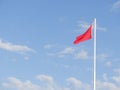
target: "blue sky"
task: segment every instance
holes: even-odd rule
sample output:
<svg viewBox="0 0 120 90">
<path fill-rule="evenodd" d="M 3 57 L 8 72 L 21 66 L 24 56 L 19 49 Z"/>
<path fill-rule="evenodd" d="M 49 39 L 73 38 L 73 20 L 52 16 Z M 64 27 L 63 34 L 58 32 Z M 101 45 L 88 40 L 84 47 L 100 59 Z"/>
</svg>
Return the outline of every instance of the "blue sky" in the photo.
<svg viewBox="0 0 120 90">
<path fill-rule="evenodd" d="M 93 90 L 93 37 L 90 41 L 83 42 L 77 45 L 73 44 L 75 37 L 83 33 L 91 23 L 93 23 L 94 18 L 98 19 L 97 20 L 97 90 L 120 90 L 120 58 L 119 54 L 120 48 L 119 49 L 120 43 L 119 44 L 120 32 L 120 0 L 58 0 L 60 1 L 53 0 L 0 0 L 0 90 Z"/>
</svg>

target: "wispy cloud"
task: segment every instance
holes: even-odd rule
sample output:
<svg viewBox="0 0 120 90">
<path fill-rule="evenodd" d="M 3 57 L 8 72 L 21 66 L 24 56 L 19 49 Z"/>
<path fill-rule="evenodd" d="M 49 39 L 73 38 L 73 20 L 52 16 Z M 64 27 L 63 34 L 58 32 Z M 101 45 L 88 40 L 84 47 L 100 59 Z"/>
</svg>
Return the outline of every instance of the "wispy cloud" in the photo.
<svg viewBox="0 0 120 90">
<path fill-rule="evenodd" d="M 117 9 L 120 8 L 120 0 L 119 0 L 115 2 L 112 7 L 113 9 Z"/>
<path fill-rule="evenodd" d="M 59 18 L 59 22 L 64 23 L 68 20 L 68 17 L 67 16 L 63 16 Z"/>
<path fill-rule="evenodd" d="M 43 46 L 45 50 L 46 49 L 50 49 L 54 47 L 56 45 L 54 44 L 47 44 Z"/>
<path fill-rule="evenodd" d="M 91 86 L 87 84 L 86 84 L 79 80 L 74 77 L 71 77 L 67 79 L 66 80 L 69 86 L 72 90 L 91 90 Z"/>
<path fill-rule="evenodd" d="M 39 80 L 49 84 L 52 85 L 54 84 L 54 81 L 52 77 L 47 75 L 41 74 L 42 75 L 38 75 L 36 78 Z"/>
<path fill-rule="evenodd" d="M 117 0 L 117 1 L 113 3 L 111 7 L 110 12 L 119 12 L 120 10 L 120 0 Z"/>
<path fill-rule="evenodd" d="M 88 59 L 89 55 L 88 57 L 88 52 L 84 50 L 81 50 L 81 51 L 75 54 L 75 59 L 81 59 L 85 60 Z"/>
<path fill-rule="evenodd" d="M 120 83 L 120 76 L 114 76 L 113 79 L 115 81 L 118 83 Z"/>
<path fill-rule="evenodd" d="M 24 82 L 23 82 L 20 80 L 14 77 L 8 77 L 8 82 L 2 83 L 2 86 L 6 88 L 10 88 L 18 90 L 42 90 L 40 86 L 36 84 L 31 83 L 31 81 L 27 80 Z"/>
<path fill-rule="evenodd" d="M 16 45 L 9 42 L 6 42 L 2 40 L 0 40 L 0 48 L 8 51 L 16 52 L 20 53 L 31 52 L 35 52 L 35 51 L 27 46 L 23 45 Z"/>
<path fill-rule="evenodd" d="M 71 54 L 76 50 L 72 47 L 67 47 L 65 48 L 61 51 L 58 53 L 63 54 Z"/>
<path fill-rule="evenodd" d="M 103 77 L 104 81 L 108 81 L 107 74 L 105 73 L 104 72 Z"/>
<path fill-rule="evenodd" d="M 120 76 L 120 68 L 116 69 L 114 69 L 114 72 L 119 74 Z"/>
<path fill-rule="evenodd" d="M 57 45 L 52 44 L 53 45 L 48 44 L 43 46 L 45 46 L 44 50 L 45 49 L 46 50 L 46 54 L 49 56 L 61 58 L 65 59 L 63 58 L 70 58 L 74 60 L 89 60 L 93 59 L 93 55 L 89 52 L 91 52 L 91 49 L 88 47 L 81 45 L 79 47 L 77 46 L 64 46 L 56 44 Z M 113 64 L 109 61 L 107 61 L 111 58 L 110 57 L 109 53 L 99 53 L 97 54 L 97 58 L 100 62 L 101 61 L 107 62 L 105 63 L 106 67 L 111 67 L 112 65 Z M 54 45 L 54 47 L 52 46 Z"/>
<path fill-rule="evenodd" d="M 76 50 L 72 47 L 66 47 L 62 49 L 55 54 L 59 57 L 63 57 L 70 56 L 72 55 L 72 57 L 75 51 Z"/>
<path fill-rule="evenodd" d="M 31 80 L 22 81 L 19 79 L 15 77 L 8 77 L 7 82 L 3 82 L 2 85 L 5 89 L 9 88 L 9 89 L 24 90 L 82 90 L 80 89 L 85 90 L 91 90 L 91 86 L 88 84 L 86 84 L 77 79 L 78 78 L 72 77 L 65 79 L 65 85 L 63 86 L 57 84 L 53 79 L 53 77 L 46 75 L 38 75 L 37 78 L 40 82 L 39 84 L 35 84 L 30 81 Z"/>
<path fill-rule="evenodd" d="M 82 21 L 78 21 L 77 23 L 79 24 L 77 26 L 81 28 L 86 29 L 89 27 L 90 23 Z"/>
<path fill-rule="evenodd" d="M 108 54 L 104 53 L 99 54 L 97 55 L 97 59 L 102 60 L 107 60 L 108 56 L 109 58 Z"/>
<path fill-rule="evenodd" d="M 113 73 L 115 74 L 118 74 L 118 75 L 119 76 L 114 76 L 113 74 L 112 78 L 111 75 L 110 77 L 105 73 L 103 74 L 103 78 L 104 80 L 103 81 L 99 80 L 97 82 L 97 90 L 120 90 L 120 74 L 117 73 L 119 72 L 117 72 Z M 117 70 L 118 71 L 119 69 L 114 70 L 116 71 Z M 112 82 L 111 80 L 112 79 Z"/>
<path fill-rule="evenodd" d="M 103 81 L 97 81 L 97 90 L 120 90 L 120 89 L 119 85 L 115 84 L 115 83 Z"/>
<path fill-rule="evenodd" d="M 74 59 L 79 59 L 83 60 L 88 59 L 89 56 L 87 50 L 84 50 L 83 46 L 81 50 L 80 46 L 79 48 L 75 47 L 69 47 L 71 46 L 63 47 L 61 46 L 60 48 L 60 45 L 58 50 L 57 46 L 58 47 L 57 45 L 55 49 L 56 49 L 56 52 L 54 52 L 47 50 L 50 52 L 48 53 L 47 51 L 47 55 L 52 56 L 56 56 L 60 58 L 63 58 L 68 56 L 73 58 Z M 45 50 L 47 48 L 51 48 L 51 45 L 46 45 L 48 46 L 44 45 L 46 46 Z M 52 48 L 51 50 L 53 50 Z"/>
<path fill-rule="evenodd" d="M 107 61 L 106 64 L 107 67 L 111 67 L 112 65 L 113 64 L 109 61 Z"/>
<path fill-rule="evenodd" d="M 107 28 L 100 26 L 97 24 L 96 28 L 98 29 L 96 30 L 105 31 L 103 32 L 107 31 Z"/>
<path fill-rule="evenodd" d="M 114 71 L 117 75 L 112 77 L 112 78 L 116 83 L 120 83 L 120 68 L 116 69 Z"/>
<path fill-rule="evenodd" d="M 2 82 L 2 87 L 5 89 L 10 88 L 8 89 L 23 90 L 92 90 L 92 83 L 88 83 L 90 84 L 81 81 L 81 80 L 78 79 L 74 77 L 69 77 L 64 80 L 64 84 L 65 82 L 64 86 L 60 85 L 58 85 L 57 81 L 56 83 L 53 77 L 48 75 L 40 74 L 42 75 L 38 75 L 36 76 L 37 78 L 37 83 L 34 79 L 34 84 L 33 82 L 29 80 L 25 80 L 25 81 L 18 79 L 20 78 L 13 77 L 9 77 L 8 76 L 7 81 Z M 103 75 L 103 80 L 97 80 L 97 90 L 120 90 L 120 73 L 118 76 L 114 76 L 110 77 L 105 73 Z M 109 80 L 112 79 L 112 81 Z"/>
<path fill-rule="evenodd" d="M 78 25 L 77 26 L 81 28 L 79 29 L 86 30 L 90 25 L 90 23 L 82 21 L 78 21 Z M 104 32 L 107 31 L 107 28 L 101 26 L 97 24 L 96 28 L 97 26 L 97 30 L 104 31 Z"/>
<path fill-rule="evenodd" d="M 29 60 L 29 57 L 27 56 L 23 58 L 27 61 Z"/>
</svg>

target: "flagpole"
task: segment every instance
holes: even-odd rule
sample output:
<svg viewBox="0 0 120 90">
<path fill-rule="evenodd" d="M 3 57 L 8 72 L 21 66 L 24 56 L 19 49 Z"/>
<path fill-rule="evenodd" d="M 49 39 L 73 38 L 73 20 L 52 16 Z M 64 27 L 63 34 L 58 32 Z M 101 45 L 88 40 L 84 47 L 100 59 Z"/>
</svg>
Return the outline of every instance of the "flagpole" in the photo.
<svg viewBox="0 0 120 90">
<path fill-rule="evenodd" d="M 94 90 L 96 90 L 96 17 L 94 20 Z"/>
</svg>

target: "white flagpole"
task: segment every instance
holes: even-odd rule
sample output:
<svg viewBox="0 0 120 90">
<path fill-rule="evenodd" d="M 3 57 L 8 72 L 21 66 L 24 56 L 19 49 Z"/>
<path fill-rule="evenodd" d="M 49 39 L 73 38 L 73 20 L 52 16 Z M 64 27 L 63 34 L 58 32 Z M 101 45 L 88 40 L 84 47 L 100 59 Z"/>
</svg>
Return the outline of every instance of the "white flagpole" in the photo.
<svg viewBox="0 0 120 90">
<path fill-rule="evenodd" d="M 94 28 L 93 26 L 94 30 L 94 90 L 96 90 L 96 17 L 94 20 Z"/>
</svg>

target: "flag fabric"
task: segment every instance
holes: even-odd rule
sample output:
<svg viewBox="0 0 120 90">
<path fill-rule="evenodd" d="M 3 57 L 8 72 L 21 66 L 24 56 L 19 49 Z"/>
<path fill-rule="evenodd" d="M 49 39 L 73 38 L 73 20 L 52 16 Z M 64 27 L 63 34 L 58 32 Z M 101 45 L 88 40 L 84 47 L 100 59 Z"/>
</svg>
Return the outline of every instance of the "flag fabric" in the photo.
<svg viewBox="0 0 120 90">
<path fill-rule="evenodd" d="M 76 41 L 75 39 L 74 44 L 77 44 L 84 41 L 88 40 L 92 38 L 92 25 L 90 25 L 90 26 L 85 33 L 82 34 L 76 37 Z"/>
</svg>

